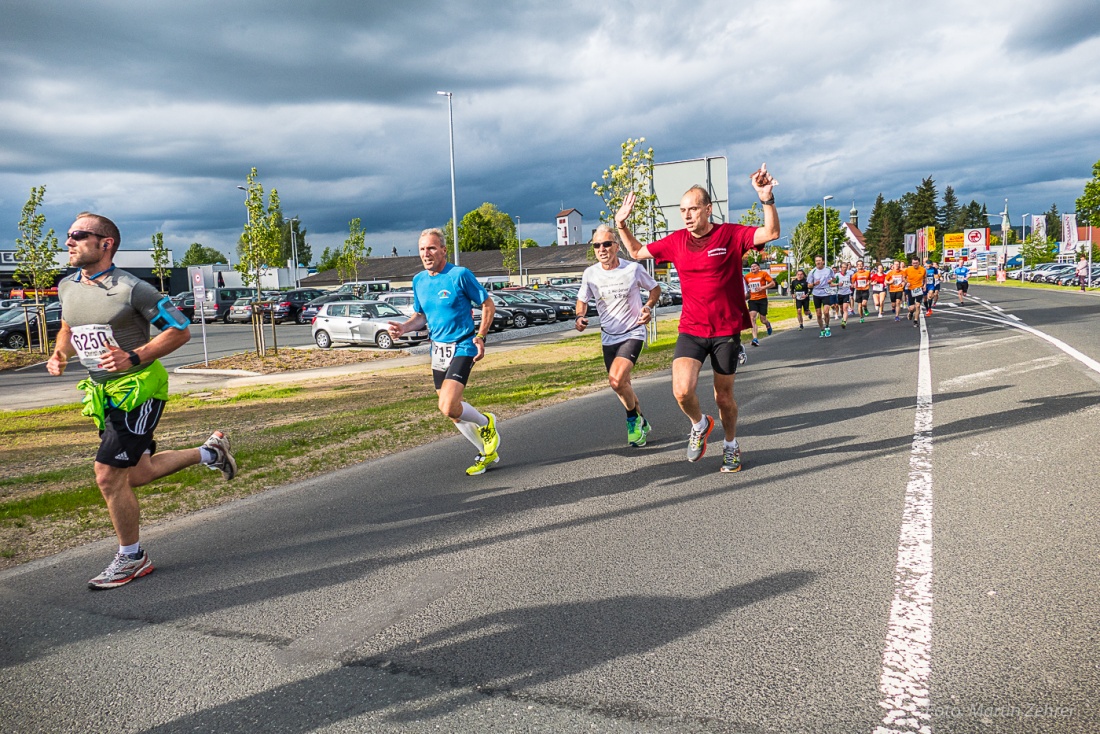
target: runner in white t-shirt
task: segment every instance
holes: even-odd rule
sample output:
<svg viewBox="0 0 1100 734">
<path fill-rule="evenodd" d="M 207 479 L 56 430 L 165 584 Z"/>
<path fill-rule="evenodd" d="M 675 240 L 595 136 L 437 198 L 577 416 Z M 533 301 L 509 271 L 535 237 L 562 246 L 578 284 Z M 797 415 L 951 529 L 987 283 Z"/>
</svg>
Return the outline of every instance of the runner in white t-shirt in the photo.
<svg viewBox="0 0 1100 734">
<path fill-rule="evenodd" d="M 575 328 L 583 332 L 588 324 L 587 314 L 589 298 L 594 298 L 600 322 L 604 361 L 609 377 L 609 384 L 622 403 L 627 413 L 628 444 L 637 447 L 644 446 L 651 427 L 641 411 L 639 402 L 631 384 L 631 372 L 644 344 L 647 324 L 652 319 L 652 310 L 660 298 L 661 289 L 654 278 L 639 263 L 621 260 L 618 256 L 619 244 L 612 229 L 606 225 L 599 225 L 593 236 L 593 246 L 598 262 L 585 270 L 577 298 Z"/>
</svg>

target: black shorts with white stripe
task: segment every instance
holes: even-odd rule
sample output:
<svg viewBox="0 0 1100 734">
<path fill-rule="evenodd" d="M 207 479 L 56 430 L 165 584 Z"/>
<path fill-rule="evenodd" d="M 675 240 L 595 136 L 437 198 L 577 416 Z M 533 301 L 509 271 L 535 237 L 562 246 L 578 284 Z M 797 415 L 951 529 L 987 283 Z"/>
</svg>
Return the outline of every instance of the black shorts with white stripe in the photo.
<svg viewBox="0 0 1100 734">
<path fill-rule="evenodd" d="M 159 422 L 166 401 L 152 398 L 128 412 L 116 408 L 107 410 L 105 418 L 105 428 L 100 433 L 101 443 L 96 455 L 96 462 L 119 468 L 129 468 L 137 465 L 143 454 L 147 452 L 151 454 L 155 452 L 154 430 Z"/>
</svg>

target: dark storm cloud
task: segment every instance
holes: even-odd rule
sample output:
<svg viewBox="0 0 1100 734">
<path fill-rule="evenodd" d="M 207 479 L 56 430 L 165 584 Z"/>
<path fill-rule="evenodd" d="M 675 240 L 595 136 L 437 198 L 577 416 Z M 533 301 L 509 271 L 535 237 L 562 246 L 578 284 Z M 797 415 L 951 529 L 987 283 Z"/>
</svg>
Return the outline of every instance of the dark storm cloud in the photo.
<svg viewBox="0 0 1100 734">
<path fill-rule="evenodd" d="M 1010 52 L 1035 51 L 1046 53 L 1059 53 L 1068 51 L 1085 42 L 1100 37 L 1100 8 L 1094 0 L 1060 0 L 1062 1 L 1032 5 L 1021 23 L 1016 26 L 1006 41 L 1006 50 Z"/>
<path fill-rule="evenodd" d="M 0 0 L 6 22 L 0 28 L 0 225 L 12 232 L 29 187 L 46 183 L 49 224 L 62 230 L 74 210 L 97 209 L 117 218 L 139 243 L 160 227 L 169 241 L 232 248 L 245 214 L 237 186 L 255 165 L 266 188 L 278 187 L 286 214 L 302 216 L 317 251 L 344 238 L 350 218 L 361 217 L 370 237 L 415 244 L 415 233 L 451 217 L 447 104 L 435 91 L 453 91 L 458 214 L 489 200 L 524 221 L 524 231 L 547 243 L 558 207 L 577 207 L 593 225 L 602 205 L 589 188 L 628 137 L 645 136 L 661 161 L 727 154 L 733 212 L 752 202 L 746 175 L 765 160 L 781 181 L 777 194 L 789 224 L 826 192 L 868 210 L 879 190 L 894 199 L 930 175 L 964 199 L 1035 194 L 1046 208 L 1054 196 L 1064 210 L 1090 172 L 1098 101 L 1081 91 L 1098 80 L 1096 44 L 1078 44 L 1072 60 L 1030 48 L 1079 7 L 1067 1 L 1029 24 L 1024 2 L 902 4 L 779 0 L 766 6 L 722 2 L 540 3 L 188 2 L 21 3 Z"/>
</svg>

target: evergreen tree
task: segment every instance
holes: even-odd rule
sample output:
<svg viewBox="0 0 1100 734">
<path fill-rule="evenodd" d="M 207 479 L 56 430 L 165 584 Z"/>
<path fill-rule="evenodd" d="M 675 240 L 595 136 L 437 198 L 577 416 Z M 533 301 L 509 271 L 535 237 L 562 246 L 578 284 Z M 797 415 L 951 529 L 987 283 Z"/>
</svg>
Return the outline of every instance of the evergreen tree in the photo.
<svg viewBox="0 0 1100 734">
<path fill-rule="evenodd" d="M 903 196 L 902 201 L 904 212 L 904 226 L 905 232 L 912 233 L 923 227 L 937 225 L 939 218 L 939 210 L 936 203 L 937 195 L 934 181 L 931 177 L 924 179 L 916 191 Z"/>
<path fill-rule="evenodd" d="M 946 186 L 943 196 L 943 205 L 940 210 L 940 214 L 938 222 L 938 230 L 942 233 L 947 233 L 960 232 L 962 228 L 957 228 L 959 223 L 960 209 L 959 203 L 952 186 Z"/>
<path fill-rule="evenodd" d="M 880 249 L 879 245 L 882 240 L 885 211 L 885 202 L 883 194 L 879 193 L 874 204 L 868 220 L 867 226 L 864 232 L 864 238 L 870 252 L 875 259 L 881 259 L 881 256 L 877 255 Z"/>
<path fill-rule="evenodd" d="M 1058 242 L 1061 237 L 1061 215 L 1056 204 L 1052 204 L 1051 208 L 1043 215 L 1045 218 L 1048 238 Z"/>
</svg>

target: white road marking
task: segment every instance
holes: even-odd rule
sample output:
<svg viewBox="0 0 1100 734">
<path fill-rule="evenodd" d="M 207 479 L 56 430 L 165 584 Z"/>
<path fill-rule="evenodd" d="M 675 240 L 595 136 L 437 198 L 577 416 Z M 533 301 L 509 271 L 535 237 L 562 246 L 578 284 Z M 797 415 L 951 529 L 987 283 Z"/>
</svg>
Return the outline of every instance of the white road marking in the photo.
<svg viewBox="0 0 1100 734">
<path fill-rule="evenodd" d="M 885 711 L 882 724 L 875 729 L 875 734 L 931 733 L 929 680 L 931 668 L 932 601 L 932 385 L 926 322 L 922 314 L 916 415 L 910 465 L 895 573 L 895 594 L 892 602 L 880 681 L 881 706 Z"/>
<path fill-rule="evenodd" d="M 981 382 L 990 378 L 997 377 L 1004 374 L 1017 375 L 1025 374 L 1036 370 L 1045 369 L 1059 365 L 1066 361 L 1065 356 L 1057 354 L 1030 360 L 1007 367 L 1001 367 L 960 376 L 942 381 L 939 385 L 939 391 L 956 388 L 972 383 Z"/>
</svg>

